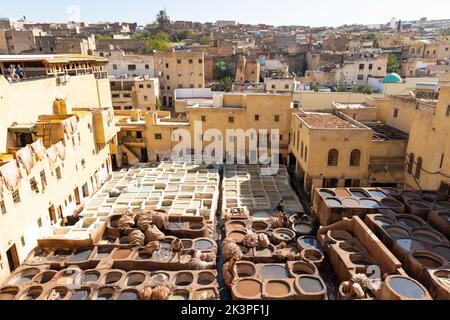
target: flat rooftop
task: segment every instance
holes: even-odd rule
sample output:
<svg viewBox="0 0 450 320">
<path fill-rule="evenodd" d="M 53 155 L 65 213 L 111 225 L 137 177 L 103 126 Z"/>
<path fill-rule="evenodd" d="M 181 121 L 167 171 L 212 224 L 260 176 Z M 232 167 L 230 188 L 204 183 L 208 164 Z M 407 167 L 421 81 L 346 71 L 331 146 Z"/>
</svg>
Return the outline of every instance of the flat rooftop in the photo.
<svg viewBox="0 0 450 320">
<path fill-rule="evenodd" d="M 400 130 L 382 123 L 380 122 L 362 122 L 364 125 L 372 129 L 374 132 L 373 140 L 376 141 L 401 140 L 408 140 L 409 136 L 408 134 Z"/>
<path fill-rule="evenodd" d="M 297 115 L 310 127 L 314 129 L 355 129 L 360 127 L 351 123 L 335 115 L 328 113 L 306 113 Z"/>
<path fill-rule="evenodd" d="M 346 104 L 338 103 L 334 103 L 334 106 L 338 109 L 361 109 L 374 108 L 376 107 L 368 106 L 367 104 L 363 103 L 352 103 Z"/>
</svg>

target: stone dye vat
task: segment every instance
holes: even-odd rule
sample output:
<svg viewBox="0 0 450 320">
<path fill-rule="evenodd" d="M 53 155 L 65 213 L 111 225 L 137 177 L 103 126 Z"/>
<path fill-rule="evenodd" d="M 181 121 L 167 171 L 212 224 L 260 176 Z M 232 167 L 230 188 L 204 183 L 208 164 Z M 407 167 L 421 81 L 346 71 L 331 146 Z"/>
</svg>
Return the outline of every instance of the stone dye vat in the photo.
<svg viewBox="0 0 450 320">
<path fill-rule="evenodd" d="M 166 294 L 159 300 L 170 300 L 177 299 L 181 292 L 186 292 L 186 299 L 195 300 L 216 300 L 220 299 L 217 280 L 217 274 L 216 270 L 198 271 L 158 271 L 154 272 L 142 271 L 126 271 L 114 269 L 83 270 L 76 268 L 63 270 L 58 273 L 51 279 L 44 283 L 36 276 L 30 280 L 15 286 L 8 285 L 0 288 L 0 299 L 5 300 L 140 300 L 144 298 L 143 292 L 146 287 L 154 288 L 161 286 L 168 288 Z M 13 273 L 8 283 L 23 276 L 24 271 L 27 275 L 30 270 L 24 268 Z M 72 275 L 73 282 L 68 283 L 66 279 L 68 275 Z"/>
<path fill-rule="evenodd" d="M 236 267 L 237 277 L 235 278 L 231 288 L 232 298 L 235 300 L 327 300 L 327 289 L 315 266 L 304 262 L 298 261 L 296 262 L 289 262 L 286 264 L 254 264 L 250 262 L 237 262 Z"/>
<path fill-rule="evenodd" d="M 349 296 L 352 292 L 347 293 L 348 286 L 352 287 L 352 283 L 356 284 L 361 291 L 356 295 L 357 299 L 406 299 L 407 297 L 397 292 L 397 296 L 392 295 L 387 293 L 386 285 L 383 281 L 382 276 L 386 274 L 391 276 L 402 277 L 413 282 L 402 268 L 401 263 L 396 258 L 380 241 L 363 222 L 359 217 L 355 216 L 350 220 L 346 219 L 339 222 L 323 228 L 319 232 L 318 238 L 324 248 L 339 279 L 343 283 L 340 288 L 340 299 L 355 299 L 353 296 Z M 416 299 L 429 299 L 430 297 L 426 288 L 423 294 Z"/>
<path fill-rule="evenodd" d="M 377 223 L 382 219 L 387 219 L 380 213 L 366 216 L 365 222 L 371 229 L 395 255 L 401 262 L 407 273 L 422 284 L 429 292 L 434 299 L 448 300 L 450 297 L 450 285 L 446 276 L 450 270 L 450 245 L 448 239 L 418 216 L 409 214 L 399 214 L 394 218 L 389 218 L 390 223 L 383 224 Z M 429 218 L 433 219 L 430 213 Z"/>
</svg>

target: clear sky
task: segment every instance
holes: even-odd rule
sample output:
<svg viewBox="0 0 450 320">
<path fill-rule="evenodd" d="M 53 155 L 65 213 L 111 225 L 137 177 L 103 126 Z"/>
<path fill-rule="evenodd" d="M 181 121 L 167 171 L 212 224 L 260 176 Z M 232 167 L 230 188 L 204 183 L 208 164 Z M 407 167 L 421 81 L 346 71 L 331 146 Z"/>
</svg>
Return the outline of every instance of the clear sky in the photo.
<svg viewBox="0 0 450 320">
<path fill-rule="evenodd" d="M 362 23 L 366 24 L 387 23 L 393 17 L 404 20 L 419 19 L 424 16 L 430 19 L 439 19 L 450 18 L 450 0 L 339 0 L 220 0 L 80 0 L 1 0 L 0 17 L 8 17 L 15 18 L 25 16 L 35 22 L 66 22 L 70 20 L 77 20 L 89 22 L 110 21 L 123 21 L 136 22 L 143 24 L 153 21 L 157 10 L 165 7 L 172 20 L 188 20 L 204 22 L 213 22 L 217 20 L 233 20 L 243 23 L 262 23 L 278 25 L 338 26 L 343 24 Z"/>
</svg>

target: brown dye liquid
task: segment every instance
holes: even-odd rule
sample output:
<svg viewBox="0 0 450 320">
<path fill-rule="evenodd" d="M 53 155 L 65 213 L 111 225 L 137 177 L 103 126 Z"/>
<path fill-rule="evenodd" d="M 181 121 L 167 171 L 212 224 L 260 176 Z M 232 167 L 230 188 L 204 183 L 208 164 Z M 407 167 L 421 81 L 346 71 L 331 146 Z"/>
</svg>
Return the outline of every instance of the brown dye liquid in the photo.
<svg viewBox="0 0 450 320">
<path fill-rule="evenodd" d="M 259 282 L 252 280 L 245 280 L 238 282 L 236 286 L 236 291 L 241 295 L 245 297 L 253 297 L 258 296 L 261 292 L 261 285 Z"/>
<path fill-rule="evenodd" d="M 288 295 L 290 292 L 290 288 L 288 284 L 281 282 L 269 282 L 266 287 L 266 292 L 271 296 L 278 297 L 282 297 Z"/>
<path fill-rule="evenodd" d="M 233 233 L 230 233 L 229 237 L 237 242 L 240 242 L 244 239 L 245 235 L 246 234 L 235 232 L 231 232 Z"/>
<path fill-rule="evenodd" d="M 3 292 L 5 293 L 0 293 L 0 301 L 11 300 L 15 297 L 15 294 L 11 292 L 12 293 L 8 292 Z"/>
<path fill-rule="evenodd" d="M 336 189 L 336 195 L 340 196 L 341 197 L 347 197 L 352 195 L 347 191 L 348 190 L 343 189 Z"/>
<path fill-rule="evenodd" d="M 414 258 L 422 265 L 427 268 L 436 268 L 441 266 L 441 262 L 440 264 L 439 261 L 436 260 L 425 256 L 415 256 Z"/>
<path fill-rule="evenodd" d="M 122 249 L 115 251 L 112 256 L 112 258 L 117 260 L 121 260 L 125 259 L 131 254 L 132 250 L 128 249 Z"/>
</svg>

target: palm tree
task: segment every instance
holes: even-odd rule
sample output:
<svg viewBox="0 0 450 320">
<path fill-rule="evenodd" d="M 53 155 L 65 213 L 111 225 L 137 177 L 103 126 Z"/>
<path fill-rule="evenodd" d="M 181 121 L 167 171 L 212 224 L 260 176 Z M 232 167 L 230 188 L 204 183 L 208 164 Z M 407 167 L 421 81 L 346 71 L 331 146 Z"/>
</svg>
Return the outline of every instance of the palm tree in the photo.
<svg viewBox="0 0 450 320">
<path fill-rule="evenodd" d="M 232 78 L 228 76 L 224 78 L 223 78 L 221 82 L 221 86 L 222 86 L 225 92 L 231 92 L 233 88 L 233 84 L 234 82 Z"/>
</svg>

